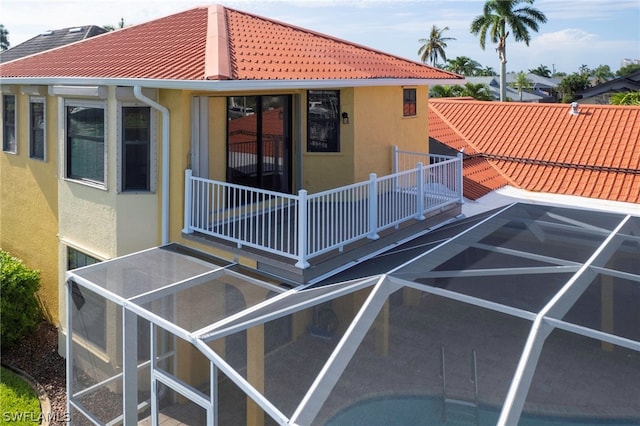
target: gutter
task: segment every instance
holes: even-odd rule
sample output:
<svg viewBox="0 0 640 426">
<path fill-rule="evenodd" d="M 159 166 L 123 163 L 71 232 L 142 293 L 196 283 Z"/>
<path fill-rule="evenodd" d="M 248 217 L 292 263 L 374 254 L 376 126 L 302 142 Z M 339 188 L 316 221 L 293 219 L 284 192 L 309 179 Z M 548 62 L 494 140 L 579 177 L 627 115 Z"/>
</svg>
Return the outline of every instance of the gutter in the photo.
<svg viewBox="0 0 640 426">
<path fill-rule="evenodd" d="M 197 90 L 217 92 L 236 92 L 251 90 L 304 90 L 357 87 L 406 86 L 465 84 L 465 78 L 407 78 L 397 79 L 391 78 L 365 79 L 287 80 L 180 80 L 120 78 L 75 77 L 6 77 L 2 76 L 2 85 L 71 85 L 142 86 L 150 88 L 169 89 Z"/>
<path fill-rule="evenodd" d="M 162 187 L 161 198 L 161 240 L 163 246 L 169 243 L 169 177 L 170 176 L 169 169 L 169 143 L 170 115 L 168 109 L 151 99 L 142 94 L 142 88 L 139 84 L 133 86 L 135 98 L 155 109 L 162 113 L 162 174 L 161 183 Z"/>
</svg>

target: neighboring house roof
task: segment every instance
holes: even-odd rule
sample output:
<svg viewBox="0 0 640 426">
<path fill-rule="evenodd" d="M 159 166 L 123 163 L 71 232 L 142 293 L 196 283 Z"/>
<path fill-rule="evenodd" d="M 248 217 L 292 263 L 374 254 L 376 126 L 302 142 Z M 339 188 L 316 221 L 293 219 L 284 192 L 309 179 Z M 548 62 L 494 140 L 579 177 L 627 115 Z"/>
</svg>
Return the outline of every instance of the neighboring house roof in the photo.
<svg viewBox="0 0 640 426">
<path fill-rule="evenodd" d="M 562 80 L 561 78 L 549 78 L 545 77 L 532 73 L 527 73 L 526 77 L 531 83 L 533 89 L 545 89 L 547 90 L 556 88 Z M 507 83 L 514 83 L 517 79 L 517 73 L 507 73 L 506 80 L 507 78 Z"/>
<path fill-rule="evenodd" d="M 68 77 L 185 80 L 293 80 L 318 79 L 460 79 L 458 75 L 294 26 L 221 6 L 209 6 L 196 8 L 141 24 L 114 31 L 88 40 L 1 66 L 0 73 L 3 77 Z"/>
<path fill-rule="evenodd" d="M 107 32 L 104 28 L 93 25 L 74 27 L 48 31 L 38 35 L 1 53 L 0 54 L 0 63 L 3 63 L 35 54 L 86 39 Z"/>
<path fill-rule="evenodd" d="M 578 94 L 581 98 L 578 102 L 580 103 L 588 100 L 592 98 L 599 98 L 604 103 L 608 104 L 610 95 L 621 92 L 636 91 L 640 91 L 640 70 L 625 77 L 619 77 L 600 84 L 589 88 Z"/>
<path fill-rule="evenodd" d="M 526 190 L 634 203 L 640 203 L 640 108 L 633 106 L 580 105 L 579 115 L 571 115 L 568 104 L 534 104 L 502 102 L 483 102 L 442 98 L 430 100 L 429 131 L 431 137 L 459 151 L 463 149 L 466 156 L 464 168 L 465 177 L 492 190 L 508 184 Z"/>
<path fill-rule="evenodd" d="M 507 74 L 507 84 L 506 93 L 507 99 L 525 102 L 548 102 L 556 100 L 551 95 L 551 91 L 556 87 L 547 84 L 555 84 L 551 81 L 542 82 L 536 79 L 529 79 L 529 76 L 535 76 L 535 74 L 528 74 L 527 77 L 531 82 L 531 88 L 522 91 L 522 100 L 519 91 L 509 85 L 515 81 L 514 74 Z M 500 85 L 498 76 L 482 76 L 480 77 L 465 77 L 466 81 L 475 84 L 486 84 L 489 88 L 492 95 L 495 100 L 500 100 Z"/>
</svg>

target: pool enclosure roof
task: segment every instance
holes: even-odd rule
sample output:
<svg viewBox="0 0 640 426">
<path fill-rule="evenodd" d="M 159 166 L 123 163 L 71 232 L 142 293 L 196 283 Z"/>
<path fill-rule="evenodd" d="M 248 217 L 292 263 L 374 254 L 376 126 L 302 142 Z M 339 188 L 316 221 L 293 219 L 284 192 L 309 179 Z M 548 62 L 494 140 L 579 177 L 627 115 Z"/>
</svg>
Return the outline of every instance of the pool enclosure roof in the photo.
<svg viewBox="0 0 640 426">
<path fill-rule="evenodd" d="M 442 418 L 448 403 L 492 407 L 496 414 L 486 424 L 516 424 L 524 412 L 536 415 L 588 415 L 640 420 L 640 216 L 526 204 L 515 204 L 441 229 L 392 250 L 343 273 L 344 281 L 291 289 L 272 284 L 230 263 L 175 245 L 151 249 L 67 272 L 69 286 L 88 290 L 194 346 L 222 374 L 278 424 L 337 424 L 350 408 L 368 399 L 402 395 L 421 395 L 442 400 Z M 208 422 L 221 417 L 223 390 L 202 390 L 176 379 L 174 389 L 206 412 Z M 259 349 L 261 374 L 252 373 L 251 335 L 265 340 Z M 69 290 L 70 301 L 77 294 Z"/>
</svg>

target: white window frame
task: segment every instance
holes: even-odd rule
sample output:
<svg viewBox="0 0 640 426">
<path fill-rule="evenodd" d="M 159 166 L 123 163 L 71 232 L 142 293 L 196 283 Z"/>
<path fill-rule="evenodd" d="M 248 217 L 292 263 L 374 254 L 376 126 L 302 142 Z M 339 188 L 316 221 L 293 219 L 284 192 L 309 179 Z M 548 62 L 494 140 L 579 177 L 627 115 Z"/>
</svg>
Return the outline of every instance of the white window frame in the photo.
<svg viewBox="0 0 640 426">
<path fill-rule="evenodd" d="M 118 140 L 116 152 L 117 152 L 117 192 L 124 194 L 152 194 L 156 193 L 157 187 L 157 113 L 155 109 L 141 102 L 118 102 L 117 115 L 117 124 Z M 145 107 L 150 109 L 150 134 L 149 157 L 149 190 L 125 190 L 123 182 L 124 176 L 123 167 L 124 169 L 124 148 L 123 144 L 124 130 L 122 123 L 123 114 L 122 112 L 124 107 Z"/>
<path fill-rule="evenodd" d="M 18 98 L 15 94 L 9 93 L 2 93 L 2 101 L 1 105 L 2 109 L 2 117 L 3 121 L 2 126 L 2 151 L 6 153 L 18 154 L 18 123 L 17 125 L 18 117 Z M 7 129 L 6 125 L 5 106 L 5 100 L 8 96 L 13 97 L 14 103 L 14 118 L 13 122 L 14 136 L 14 145 L 12 150 L 7 148 L 5 144 L 6 130 Z"/>
<path fill-rule="evenodd" d="M 47 120 L 46 97 L 39 97 L 33 96 L 29 98 L 29 112 L 28 110 L 29 122 L 28 128 L 29 134 L 28 138 L 29 140 L 29 158 L 45 162 L 47 161 Z M 43 130 L 43 153 L 42 157 L 38 157 L 33 155 L 33 146 L 35 141 L 33 140 L 32 117 L 32 110 L 31 106 L 35 103 L 41 103 L 43 107 L 43 124 L 42 122 Z"/>
<path fill-rule="evenodd" d="M 107 150 L 108 146 L 108 127 L 107 106 L 106 102 L 81 100 L 75 99 L 65 99 L 63 109 L 64 113 L 61 116 L 64 128 L 64 160 L 62 163 L 64 164 L 63 173 L 64 180 L 81 184 L 105 190 L 108 189 L 107 183 L 108 165 Z M 75 107 L 73 106 L 81 107 L 98 108 L 103 110 L 104 124 L 103 163 L 103 181 L 101 182 L 88 179 L 81 179 L 69 177 L 69 164 L 68 160 L 69 150 L 68 132 L 67 123 L 67 107 Z"/>
</svg>

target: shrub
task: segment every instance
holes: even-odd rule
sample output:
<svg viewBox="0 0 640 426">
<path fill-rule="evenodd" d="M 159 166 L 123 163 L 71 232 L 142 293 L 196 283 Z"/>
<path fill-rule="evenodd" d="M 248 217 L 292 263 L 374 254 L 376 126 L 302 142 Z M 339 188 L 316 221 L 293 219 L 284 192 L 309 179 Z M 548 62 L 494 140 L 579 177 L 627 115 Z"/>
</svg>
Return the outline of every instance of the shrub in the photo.
<svg viewBox="0 0 640 426">
<path fill-rule="evenodd" d="M 39 302 L 35 294 L 40 286 L 40 271 L 28 269 L 23 262 L 4 251 L 0 250 L 0 344 L 4 347 L 9 346 L 16 342 L 29 333 L 33 332 L 42 318 Z"/>
</svg>

